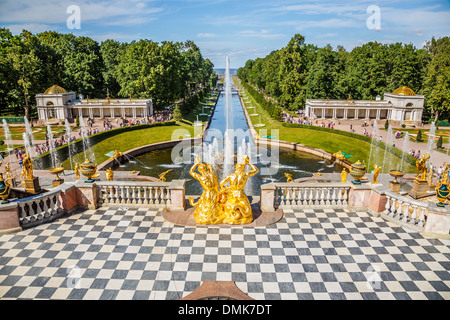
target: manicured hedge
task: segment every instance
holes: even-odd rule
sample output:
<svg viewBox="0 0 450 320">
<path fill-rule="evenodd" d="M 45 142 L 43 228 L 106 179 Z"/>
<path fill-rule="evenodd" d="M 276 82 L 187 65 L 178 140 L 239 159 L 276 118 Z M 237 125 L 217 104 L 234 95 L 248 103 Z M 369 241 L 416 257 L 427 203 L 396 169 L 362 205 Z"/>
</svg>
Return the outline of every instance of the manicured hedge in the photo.
<svg viewBox="0 0 450 320">
<path fill-rule="evenodd" d="M 270 117 L 275 120 L 280 121 L 282 120 L 282 108 L 274 103 L 266 100 L 264 95 L 260 93 L 256 90 L 250 85 L 244 81 L 242 81 L 241 84 L 247 91 L 263 109 L 267 111 Z"/>
<path fill-rule="evenodd" d="M 370 137 L 345 131 L 327 128 L 325 127 L 305 125 L 300 124 L 288 123 L 283 122 L 282 125 L 285 127 L 299 128 L 326 132 L 340 135 L 364 141 L 371 143 L 373 138 Z M 395 147 L 388 145 L 387 150 L 399 158 L 402 158 L 403 152 Z M 408 154 L 405 154 L 404 160 L 408 163 L 415 166 L 417 160 L 412 156 Z M 374 145 L 385 150 L 387 145 L 383 142 L 378 140 L 374 140 Z"/>
</svg>

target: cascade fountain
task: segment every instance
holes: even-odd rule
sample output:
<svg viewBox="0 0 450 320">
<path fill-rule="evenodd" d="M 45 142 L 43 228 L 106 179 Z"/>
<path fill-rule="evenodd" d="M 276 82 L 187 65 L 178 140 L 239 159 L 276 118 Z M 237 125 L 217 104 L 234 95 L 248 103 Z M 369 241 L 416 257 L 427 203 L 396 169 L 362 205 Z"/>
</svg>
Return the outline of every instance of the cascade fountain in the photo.
<svg viewBox="0 0 450 320">
<path fill-rule="evenodd" d="M 224 176 L 230 174 L 233 169 L 234 161 L 234 135 L 233 116 L 232 118 L 233 110 L 232 96 L 231 85 L 231 80 L 229 70 L 229 59 L 227 56 L 226 61 L 226 65 L 224 82 L 225 90 L 225 114 L 226 126 L 224 136 Z"/>
<path fill-rule="evenodd" d="M 86 125 L 82 116 L 80 116 L 80 126 L 81 134 L 83 142 L 83 146 L 84 158 L 89 160 L 94 163 L 95 163 L 95 156 L 93 151 L 89 152 L 89 155 L 88 152 L 89 151 L 91 146 L 90 145 L 88 131 L 86 127 Z"/>
<path fill-rule="evenodd" d="M 72 156 L 75 155 L 76 152 L 75 152 L 73 144 L 71 144 L 72 136 L 72 132 L 69 121 L 66 118 L 65 121 L 65 131 L 68 149 L 69 155 L 70 170 L 71 169 L 72 171 L 73 167 L 72 160 Z"/>
<path fill-rule="evenodd" d="M 29 151 L 30 155 L 32 158 L 36 156 L 36 151 L 32 148 L 34 144 L 32 132 L 32 129 L 29 121 L 25 115 L 24 120 L 25 128 L 26 130 L 24 134 L 23 132 L 23 137 L 27 151 Z"/>
<path fill-rule="evenodd" d="M 432 122 L 431 125 L 428 137 L 427 148 L 427 153 L 428 153 L 430 157 L 428 161 L 428 167 L 431 163 L 432 165 L 432 152 L 434 147 L 436 134 L 436 127 L 435 122 Z"/>
<path fill-rule="evenodd" d="M 47 125 L 47 133 L 48 143 L 50 154 L 52 168 L 56 168 L 59 164 L 59 160 L 57 155 L 57 151 L 56 151 L 54 139 L 52 130 L 50 125 Z"/>
<path fill-rule="evenodd" d="M 410 139 L 409 132 L 406 132 L 404 138 L 402 149 L 402 160 L 400 166 L 400 171 L 403 171 L 403 164 L 405 157 L 405 153 L 406 155 L 409 151 L 410 145 Z"/>
<path fill-rule="evenodd" d="M 376 144 L 378 140 L 379 134 L 378 124 L 376 120 L 375 119 L 373 126 L 371 143 L 370 150 L 367 167 L 367 169 L 368 173 L 370 169 L 370 165 L 372 164 L 372 160 L 374 144 Z"/>
<path fill-rule="evenodd" d="M 8 124 L 7 123 L 5 119 L 3 119 L 3 126 L 5 138 L 5 142 L 7 146 L 7 151 L 8 153 L 13 150 L 13 146 L 11 143 L 11 135 Z M 11 158 L 9 158 L 9 162 L 11 162 Z"/>
<path fill-rule="evenodd" d="M 391 164 L 391 152 L 388 151 L 388 148 L 392 147 L 392 145 L 394 141 L 394 136 L 393 132 L 392 125 L 389 125 L 388 130 L 386 141 L 385 152 L 384 151 L 383 165 L 382 170 L 385 172 L 389 172 Z"/>
</svg>

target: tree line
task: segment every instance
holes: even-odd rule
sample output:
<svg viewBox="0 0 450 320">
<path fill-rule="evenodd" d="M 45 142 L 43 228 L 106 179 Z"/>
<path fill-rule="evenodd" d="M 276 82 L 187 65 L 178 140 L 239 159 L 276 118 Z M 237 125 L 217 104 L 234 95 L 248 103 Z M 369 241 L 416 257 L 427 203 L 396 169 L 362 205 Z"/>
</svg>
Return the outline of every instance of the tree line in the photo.
<svg viewBox="0 0 450 320">
<path fill-rule="evenodd" d="M 108 92 L 111 98 L 153 98 L 154 108 L 159 109 L 179 100 L 189 98 L 198 90 L 217 78 L 211 61 L 203 57 L 200 50 L 193 41 L 175 42 L 168 41 L 160 43 L 149 40 L 142 40 L 125 43 L 110 39 L 100 43 L 88 37 L 50 31 L 34 34 L 25 30 L 20 35 L 13 35 L 8 28 L 0 28 L 0 113 L 29 117 L 35 106 L 35 96 L 55 84 L 89 98 L 105 98 Z"/>
<path fill-rule="evenodd" d="M 383 44 L 376 42 L 372 42 L 356 47 L 349 52 L 339 45 L 334 51 L 330 45 L 320 48 L 314 45 L 305 43 L 305 38 L 297 33 L 284 48 L 272 52 L 265 57 L 247 61 L 244 67 L 239 69 L 237 75 L 242 80 L 248 82 L 272 97 L 284 108 L 294 111 L 305 108 L 306 99 L 344 99 L 348 98 L 370 100 L 403 86 L 409 87 L 417 94 L 425 94 L 425 116 L 434 118 L 434 120 L 450 118 L 450 37 L 444 37 L 437 40 L 433 38 L 421 49 L 417 49 L 411 44 L 394 43 L 390 44 Z"/>
</svg>

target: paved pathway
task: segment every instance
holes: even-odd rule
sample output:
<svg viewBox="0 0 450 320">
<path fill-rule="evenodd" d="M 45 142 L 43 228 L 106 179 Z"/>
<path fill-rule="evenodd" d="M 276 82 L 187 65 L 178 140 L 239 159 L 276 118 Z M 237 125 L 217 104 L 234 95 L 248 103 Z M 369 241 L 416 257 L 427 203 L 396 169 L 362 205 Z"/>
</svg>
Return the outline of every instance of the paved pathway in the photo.
<svg viewBox="0 0 450 320">
<path fill-rule="evenodd" d="M 196 290 L 203 281 L 234 281 L 239 289 L 254 299 L 277 300 L 322 299 L 431 299 L 450 299 L 450 240 L 429 239 L 363 212 L 339 209 L 308 209 L 297 211 L 285 211 L 285 217 L 276 224 L 264 228 L 222 227 L 182 227 L 171 224 L 164 220 L 160 211 L 138 208 L 124 210 L 103 208 L 84 212 L 11 235 L 0 236 L 0 299 L 156 299 L 177 300 Z"/>
</svg>

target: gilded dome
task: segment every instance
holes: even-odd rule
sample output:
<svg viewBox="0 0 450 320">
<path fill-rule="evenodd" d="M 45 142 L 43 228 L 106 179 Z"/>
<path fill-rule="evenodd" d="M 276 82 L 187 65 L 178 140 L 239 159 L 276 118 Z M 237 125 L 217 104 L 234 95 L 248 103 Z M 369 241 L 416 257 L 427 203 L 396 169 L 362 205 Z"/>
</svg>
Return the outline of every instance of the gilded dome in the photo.
<svg viewBox="0 0 450 320">
<path fill-rule="evenodd" d="M 395 90 L 392 94 L 406 96 L 414 96 L 416 95 L 414 91 L 411 89 L 405 86 L 403 86 Z"/>
<path fill-rule="evenodd" d="M 57 85 L 53 85 L 44 92 L 44 94 L 58 94 L 67 93 L 67 90 Z"/>
</svg>

